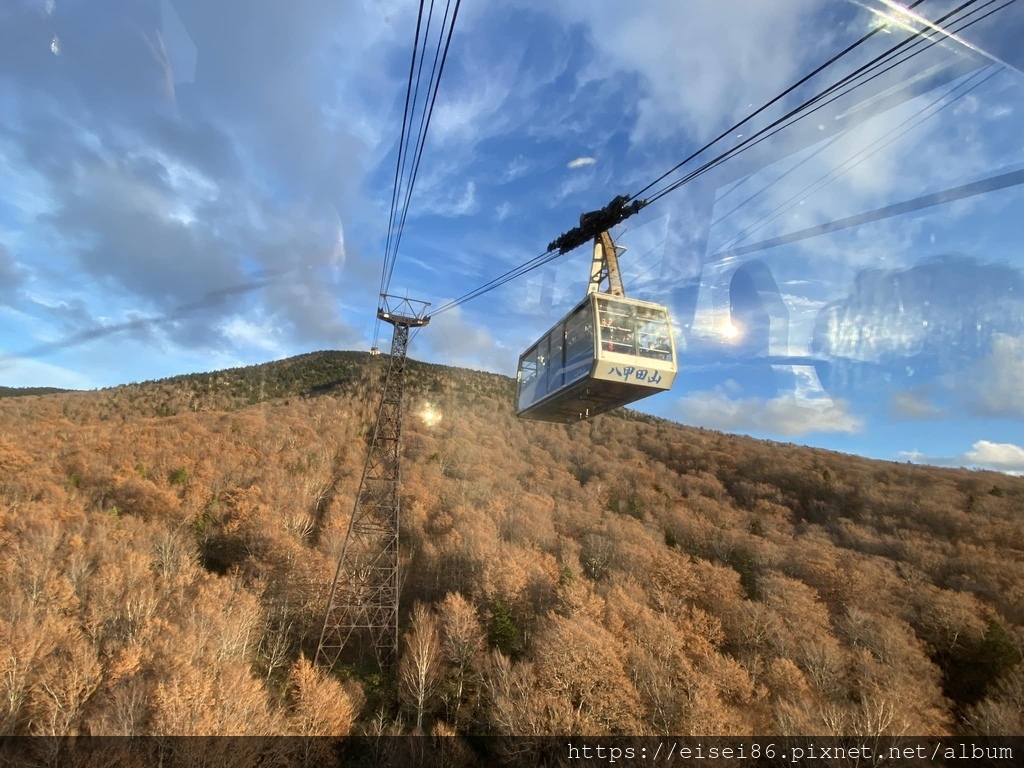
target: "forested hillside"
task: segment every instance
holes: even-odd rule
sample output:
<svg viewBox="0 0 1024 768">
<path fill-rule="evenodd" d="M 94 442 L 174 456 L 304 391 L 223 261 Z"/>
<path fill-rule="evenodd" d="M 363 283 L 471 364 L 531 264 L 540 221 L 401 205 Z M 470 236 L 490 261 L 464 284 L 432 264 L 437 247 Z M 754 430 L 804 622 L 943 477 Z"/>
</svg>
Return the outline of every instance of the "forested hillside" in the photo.
<svg viewBox="0 0 1024 768">
<path fill-rule="evenodd" d="M 0 398 L 34 395 L 55 394 L 70 391 L 62 389 L 47 387 L 34 387 L 16 388 L 0 386 Z"/>
<path fill-rule="evenodd" d="M 511 411 L 512 382 L 494 375 L 413 363 L 409 375 L 402 491 L 403 651 L 395 681 L 356 661 L 330 676 L 309 663 L 355 494 L 386 356 L 321 352 L 268 365 L 105 390 L 0 399 L 0 734 L 329 734 L 426 731 L 451 734 L 1016 734 L 1024 732 L 1024 478 L 885 463 L 690 428 L 626 412 L 570 427 L 520 422 Z"/>
</svg>

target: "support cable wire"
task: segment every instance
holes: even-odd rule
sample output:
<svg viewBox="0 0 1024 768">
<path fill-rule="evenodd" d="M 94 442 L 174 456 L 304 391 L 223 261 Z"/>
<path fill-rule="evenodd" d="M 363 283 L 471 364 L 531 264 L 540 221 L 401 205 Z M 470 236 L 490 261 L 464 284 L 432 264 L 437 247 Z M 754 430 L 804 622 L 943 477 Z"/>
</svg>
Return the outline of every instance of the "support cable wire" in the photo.
<svg viewBox="0 0 1024 768">
<path fill-rule="evenodd" d="M 723 253 L 731 250 L 763 228 L 798 205 L 799 201 L 817 193 L 879 152 L 942 111 L 955 103 L 985 83 L 1001 71 L 1001 67 L 996 68 L 979 81 L 970 83 L 990 69 L 988 67 L 970 76 L 966 81 L 956 84 L 937 98 L 879 138 L 850 157 L 838 166 L 802 189 L 728 241 L 720 250 Z M 940 106 L 929 114 L 923 114 L 941 102 Z M 915 120 L 914 124 L 901 131 L 909 123 Z M 962 92 L 954 95 L 957 90 Z"/>
<path fill-rule="evenodd" d="M 427 41 L 430 37 L 430 24 L 434 14 L 434 0 L 430 0 L 430 7 L 427 11 L 427 24 L 423 31 L 423 45 L 420 49 L 420 64 L 416 72 L 416 86 L 413 90 L 412 108 L 410 112 L 410 132 L 403 132 L 403 143 L 398 149 L 398 154 L 401 159 L 401 170 L 398 176 L 399 182 L 395 204 L 391 208 L 391 219 L 388 223 L 391 237 L 384 248 L 384 257 L 388 265 L 386 276 L 382 275 L 381 293 L 386 294 L 391 284 L 391 274 L 394 270 L 394 262 L 398 255 L 397 241 L 398 237 L 398 203 L 401 199 L 403 189 L 408 191 L 410 182 L 406 179 L 406 167 L 413 168 L 409 158 L 410 142 L 415 148 L 420 142 L 419 134 L 423 129 L 422 111 L 416 141 L 412 142 L 413 134 L 412 130 L 416 107 L 420 100 L 420 85 L 423 81 L 423 64 L 427 54 Z M 431 73 L 431 81 L 433 81 L 433 73 Z M 426 91 L 430 91 L 429 83 Z M 429 95 L 424 98 L 425 103 Z M 417 153 L 414 147 L 413 154 Z"/>
<path fill-rule="evenodd" d="M 638 259 L 631 261 L 631 268 L 635 270 L 651 255 L 659 248 L 663 247 L 668 241 L 668 236 L 651 248 Z M 659 262 L 655 260 L 642 272 L 633 276 L 629 279 L 630 284 L 635 285 L 640 284 L 643 278 L 652 272 L 655 268 L 659 266 Z"/>
<path fill-rule="evenodd" d="M 834 84 L 777 120 L 759 131 L 740 144 L 709 162 L 686 177 L 673 183 L 658 193 L 656 197 L 661 197 L 695 177 L 714 167 L 723 160 L 740 152 L 748 146 L 753 146 L 778 132 L 782 128 L 777 128 L 766 136 L 762 134 L 792 117 L 797 116 L 793 122 L 814 112 L 826 105 L 849 93 L 856 88 L 867 83 L 914 56 L 909 56 L 859 83 L 854 82 L 876 69 L 888 63 L 901 48 L 911 44 L 911 49 L 920 43 L 923 39 L 927 40 L 936 29 L 936 25 L 979 0 L 970 0 L 934 22 L 926 22 L 926 26 L 867 63 L 862 65 Z M 852 87 L 826 102 L 803 114 L 799 114 L 801 110 L 813 104 L 838 89 L 839 88 L 854 83 Z M 953 36 L 940 30 L 936 35 L 935 40 L 926 47 L 930 47 L 941 40 L 946 36 Z M 998 0 L 988 0 L 978 9 L 972 10 L 958 21 L 997 1 Z M 692 158 L 715 142 L 711 142 L 688 159 Z M 687 162 L 683 161 L 676 169 Z"/>
<path fill-rule="evenodd" d="M 837 133 L 815 150 L 807 155 L 769 183 L 746 198 L 739 204 L 711 222 L 711 229 L 743 208 L 766 191 L 821 154 L 842 138 L 843 133 Z M 740 185 L 738 184 L 731 189 L 730 193 Z M 719 199 L 719 203 L 726 196 L 722 195 Z"/>
<path fill-rule="evenodd" d="M 715 226 L 742 209 L 744 206 L 836 143 L 844 135 L 840 132 L 824 143 L 820 147 L 797 163 L 792 166 L 774 180 L 746 198 L 739 204 L 713 221 L 711 227 Z M 941 38 L 937 38 L 905 58 L 892 64 L 855 86 L 865 85 L 872 80 L 930 48 L 939 42 Z M 849 93 L 854 89 L 850 88 L 827 102 L 820 104 L 806 114 L 809 115 Z M 972 10 L 956 21 L 961 21 L 980 11 L 998 0 L 989 0 L 980 7 Z M 719 197 L 719 202 L 734 192 L 748 179 L 743 179 Z M 951 32 L 955 34 L 998 10 L 998 8 L 983 16 Z M 910 47 L 909 51 L 925 42 L 925 38 L 919 38 Z"/>
<path fill-rule="evenodd" d="M 855 82 L 860 78 L 884 65 L 907 45 L 922 39 L 929 40 L 936 26 L 978 1 L 969 0 L 860 67 L 746 140 L 679 180 L 670 184 L 649 199 L 648 203 L 654 202 L 685 183 L 803 118 L 904 62 L 935 44 L 945 36 L 942 31 L 924 48 L 885 68 L 860 83 Z M 439 307 L 433 314 L 440 314 L 499 287 L 514 279 L 549 263 L 562 254 L 557 251 L 549 250 L 472 291 Z M 824 68 L 862 43 L 879 30 L 875 29 L 813 72 L 764 105 L 728 131 L 629 198 L 634 200 L 687 162 L 805 82 Z M 802 115 L 803 110 L 845 86 L 849 86 L 846 90 Z M 1016 0 L 1008 0 L 1003 5 L 959 28 L 958 32 L 1011 4 Z M 961 21 L 998 0 L 988 0 L 982 6 L 957 19 Z M 924 1 L 919 0 L 907 7 L 912 9 Z"/>
<path fill-rule="evenodd" d="M 737 248 L 728 253 L 720 252 L 715 257 L 739 256 L 811 238 L 940 205 L 1024 184 L 1024 170 L 1015 170 L 916 198 L 840 219 Z"/>
<path fill-rule="evenodd" d="M 380 294 L 386 293 L 385 289 L 386 277 L 389 273 L 389 260 L 390 246 L 399 197 L 400 181 L 400 174 L 403 163 L 403 147 L 406 142 L 406 131 L 411 121 L 410 102 L 414 88 L 413 82 L 418 48 L 425 4 L 425 0 L 420 0 L 413 50 L 410 65 L 401 132 L 398 147 L 398 151 L 389 216 L 387 236 L 380 282 Z M 377 318 L 375 323 L 373 347 L 377 347 L 379 338 L 380 318 Z M 415 87 L 418 89 L 418 80 Z"/>
<path fill-rule="evenodd" d="M 843 136 L 841 132 L 775 179 L 748 197 L 739 205 L 735 207 L 712 222 L 712 226 L 717 225 L 738 211 L 746 204 L 763 193 L 806 163 L 826 150 Z M 895 68 L 940 42 L 942 38 L 936 38 L 918 50 L 886 67 L 865 80 L 815 107 L 802 117 L 808 116 L 848 94 L 856 87 L 863 85 Z M 957 33 L 982 20 L 1011 4 L 1014 0 L 1008 0 L 1004 4 L 986 14 L 963 25 L 952 31 Z M 959 22 L 980 11 L 998 0 L 989 0 L 981 6 L 971 11 L 955 21 Z M 771 132 L 768 136 L 763 137 L 750 146 L 755 145 L 778 132 L 782 127 Z M 910 49 L 922 43 L 925 39 L 918 39 Z"/>
<path fill-rule="evenodd" d="M 727 160 L 739 155 L 791 125 L 811 115 L 861 86 L 897 67 L 917 54 L 923 52 L 943 39 L 949 33 L 941 33 L 924 48 L 909 55 L 863 81 L 853 85 L 849 83 L 888 63 L 885 57 L 889 56 L 912 40 L 929 39 L 933 31 L 927 27 L 898 44 L 885 53 L 810 99 L 800 106 L 717 157 L 661 190 L 649 199 L 649 204 L 664 197 L 684 184 L 720 165 Z M 1008 0 L 1004 3 L 953 32 L 960 32 L 1016 1 Z M 840 87 L 850 85 L 848 89 L 816 105 L 813 109 L 801 114 L 802 110 Z M 951 15 L 979 0 L 971 0 L 936 20 L 932 27 L 942 22 Z M 988 0 L 983 5 L 955 20 L 959 21 L 998 0 Z"/>
<path fill-rule="evenodd" d="M 680 179 L 668 185 L 650 197 L 647 202 L 652 203 L 733 157 L 738 155 L 800 120 L 911 58 L 941 40 L 945 33 L 938 33 L 937 38 L 924 48 L 878 72 L 862 82 L 854 84 L 846 91 L 838 94 L 828 101 L 804 112 L 809 106 L 813 105 L 887 62 L 893 55 L 913 41 L 923 38 L 927 40 L 934 30 L 930 27 L 925 27 L 851 73 L 749 137 L 739 144 L 724 152 Z M 968 1 L 931 24 L 933 27 L 979 0 Z M 1009 0 L 1000 7 L 960 28 L 964 28 L 1011 4 L 1014 0 Z M 982 8 L 998 0 L 988 0 Z"/>
<path fill-rule="evenodd" d="M 422 106 L 416 138 L 412 139 L 412 125 L 419 101 L 419 92 L 426 58 L 435 1 L 431 0 L 424 28 L 422 21 L 422 13 L 425 0 L 421 0 L 413 58 L 410 65 L 410 86 L 407 92 L 402 134 L 400 139 L 395 178 L 380 289 L 383 295 L 389 292 L 412 197 L 422 158 L 443 72 L 447 59 L 461 0 L 456 0 L 452 9 L 452 0 L 447 1 L 435 48 L 434 56 Z M 380 317 L 375 322 L 373 346 L 377 346 L 380 327 Z M 419 52 L 419 64 L 417 69 L 416 53 Z M 410 159 L 409 146 L 415 159 Z M 423 32 L 421 45 L 420 28 Z M 407 178 L 406 169 L 411 169 Z"/>
<path fill-rule="evenodd" d="M 400 179 L 396 200 L 391 211 L 390 232 L 392 236 L 386 245 L 385 256 L 388 267 L 386 277 L 382 275 L 382 294 L 389 290 L 395 261 L 397 256 L 398 223 L 401 217 L 399 213 L 403 192 L 408 190 L 409 182 L 406 172 L 407 167 L 411 170 L 412 164 L 409 158 L 410 142 L 414 150 L 419 144 L 419 136 L 422 131 L 424 110 L 420 110 L 420 124 L 416 134 L 416 140 L 412 141 L 412 125 L 419 101 L 418 97 L 427 50 L 434 5 L 434 0 L 431 0 L 423 36 L 423 44 L 420 49 L 419 65 L 417 69 L 411 103 L 409 132 L 404 135 L 404 142 L 400 149 L 401 164 Z M 429 93 L 433 80 L 432 71 L 425 93 L 424 104 L 429 98 Z"/>
<path fill-rule="evenodd" d="M 646 192 L 691 161 L 722 139 L 730 135 L 736 130 L 773 105 L 818 74 L 880 32 L 882 28 L 880 25 L 832 57 L 743 119 L 725 131 L 633 195 L 631 199 L 638 199 Z M 921 4 L 925 0 L 916 0 L 907 7 L 912 9 Z"/>
<path fill-rule="evenodd" d="M 512 280 L 548 263 L 561 255 L 557 250 L 549 250 L 508 271 L 470 292 L 439 307 L 432 315 L 436 315 L 451 309 L 499 287 Z"/>
<path fill-rule="evenodd" d="M 873 30 L 852 44 L 753 112 L 741 121 L 711 141 L 692 155 L 627 199 L 636 200 L 641 195 L 717 142 L 774 104 L 833 63 L 869 39 L 880 31 L 881 27 Z M 433 314 L 440 314 L 499 287 L 512 280 L 544 265 L 561 255 L 558 251 L 549 250 L 520 266 L 509 271 L 478 288 L 438 308 Z M 915 7 L 925 0 L 916 0 L 909 8 Z M 659 193 L 659 197 L 667 193 L 670 189 Z M 977 1 L 970 0 L 967 5 Z"/>
<path fill-rule="evenodd" d="M 456 0 L 446 38 L 444 48 L 437 71 L 437 77 L 433 85 L 433 90 L 429 97 L 430 103 L 429 109 L 425 113 L 425 122 L 421 114 L 422 128 L 416 153 L 416 158 L 412 168 L 412 174 L 407 188 L 403 211 L 397 233 L 393 258 L 391 264 L 386 287 L 390 286 L 391 277 L 393 273 L 399 247 L 404 230 L 412 193 L 418 173 L 424 149 L 430 122 L 436 101 L 442 75 L 448 55 L 455 24 L 462 0 Z M 441 36 L 439 36 L 437 50 L 440 51 Z M 447 20 L 448 9 L 446 6 L 445 19 Z M 437 51 L 434 62 L 437 67 Z"/>
<path fill-rule="evenodd" d="M 438 308 L 433 314 L 436 315 L 451 309 L 499 287 L 510 281 L 544 265 L 561 255 L 558 251 L 550 250 L 532 259 L 524 264 L 512 269 L 480 287 Z M 682 181 L 687 181 L 696 176 L 700 172 L 706 171 L 711 167 L 713 163 L 724 161 L 730 153 L 724 153 L 723 155 L 710 162 L 704 167 L 684 178 Z M 759 112 L 776 102 L 780 98 L 803 82 L 808 78 L 804 78 L 785 92 L 768 103 L 736 126 L 734 128 L 744 123 Z M 768 127 L 769 129 L 776 125 L 783 120 L 791 117 L 806 105 L 803 105 L 774 123 Z M 652 202 L 656 199 L 665 195 L 675 187 L 671 184 L 668 189 L 662 191 L 649 201 Z M 637 199 L 639 195 L 658 182 L 657 180 L 643 189 L 635 195 L 631 196 L 631 199 Z M 863 38 L 852 46 L 848 47 L 844 52 L 847 52 L 851 50 L 870 36 Z M 713 145 L 721 136 L 708 144 L 705 148 Z M 672 170 L 661 176 L 659 180 L 672 173 Z M 692 155 L 688 160 L 700 153 L 703 149 Z M 684 164 L 688 161 L 682 161 L 677 168 Z M 747 142 L 743 142 L 739 147 L 743 147 Z M 734 152 L 738 148 L 734 148 L 729 152 Z M 871 64 L 875 63 L 878 59 L 868 63 Z M 969 4 L 978 0 L 970 0 Z M 993 3 L 996 0 L 988 0 Z M 812 75 L 821 70 L 818 69 Z M 755 134 L 754 138 L 759 134 Z M 923 0 L 918 1 L 923 3 Z M 679 182 L 674 183 L 679 185 Z"/>
</svg>

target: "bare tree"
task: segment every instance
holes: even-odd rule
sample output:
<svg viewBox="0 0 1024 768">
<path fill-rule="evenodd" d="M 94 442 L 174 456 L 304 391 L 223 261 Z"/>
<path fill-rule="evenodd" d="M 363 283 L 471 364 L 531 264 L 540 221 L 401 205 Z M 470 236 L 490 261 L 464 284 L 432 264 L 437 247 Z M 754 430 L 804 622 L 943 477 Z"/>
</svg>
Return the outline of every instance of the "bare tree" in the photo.
<svg viewBox="0 0 1024 768">
<path fill-rule="evenodd" d="M 399 666 L 399 678 L 400 694 L 409 708 L 415 712 L 416 717 L 415 734 L 422 734 L 423 717 L 437 693 L 437 687 L 441 678 L 442 664 L 441 641 L 436 617 L 424 605 L 417 603 L 414 607 L 410 629 L 406 637 L 406 647 Z"/>
<path fill-rule="evenodd" d="M 449 593 L 440 606 L 440 621 L 443 633 L 443 655 L 449 671 L 449 683 L 443 695 L 445 702 L 449 721 L 457 726 L 459 722 L 461 709 L 468 692 L 471 668 L 474 661 L 483 651 L 486 644 L 483 631 L 473 607 L 459 593 Z"/>
</svg>

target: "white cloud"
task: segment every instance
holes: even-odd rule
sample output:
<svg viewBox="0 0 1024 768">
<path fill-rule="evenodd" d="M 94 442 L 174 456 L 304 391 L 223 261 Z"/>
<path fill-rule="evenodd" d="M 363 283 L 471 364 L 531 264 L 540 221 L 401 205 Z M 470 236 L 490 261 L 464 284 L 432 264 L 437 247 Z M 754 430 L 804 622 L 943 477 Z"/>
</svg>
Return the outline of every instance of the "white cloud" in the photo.
<svg viewBox="0 0 1024 768">
<path fill-rule="evenodd" d="M 187 227 L 196 222 L 198 209 L 205 204 L 211 203 L 225 194 L 214 180 L 192 165 L 173 157 L 154 147 L 140 147 L 126 154 L 134 163 L 147 162 L 158 164 L 167 176 L 168 189 L 161 193 L 151 186 L 112 172 L 108 168 L 98 167 L 85 169 L 79 180 L 81 184 L 103 195 L 108 188 L 111 195 L 117 195 L 138 205 L 141 213 L 164 218 Z"/>
<path fill-rule="evenodd" d="M 1013 443 L 995 443 L 985 440 L 979 440 L 973 444 L 971 449 L 955 457 L 941 457 L 931 456 L 918 451 L 904 451 L 897 454 L 898 459 L 915 463 L 949 467 L 969 467 L 977 469 L 988 469 L 1012 475 L 1024 475 L 1024 448 Z"/>
<path fill-rule="evenodd" d="M 510 161 L 502 177 L 502 181 L 506 183 L 519 179 L 531 170 L 532 165 L 528 159 L 522 155 L 518 155 Z"/>
<path fill-rule="evenodd" d="M 787 347 L 787 354 L 794 356 L 801 356 L 809 354 L 816 321 L 820 310 L 826 306 L 826 302 L 807 298 L 796 294 L 780 293 L 780 296 L 789 312 L 789 317 Z"/>
<path fill-rule="evenodd" d="M 467 183 L 463 196 L 454 203 L 452 210 L 452 215 L 460 216 L 472 213 L 477 209 L 476 186 L 474 182 L 471 181 Z"/>
<path fill-rule="evenodd" d="M 980 440 L 974 444 L 971 450 L 964 454 L 965 458 L 974 465 L 987 467 L 1006 472 L 1024 472 L 1024 448 L 1014 444 L 1006 443 L 994 443 L 984 440 Z"/>
<path fill-rule="evenodd" d="M 479 206 L 477 198 L 477 188 L 475 182 L 471 181 L 467 182 L 461 191 L 451 190 L 446 194 L 442 191 L 443 185 L 440 184 L 440 177 L 433 177 L 432 181 L 428 183 L 429 191 L 418 186 L 414 194 L 416 198 L 410 206 L 410 217 L 415 218 L 422 215 L 433 215 L 451 218 L 465 216 L 476 212 Z M 436 188 L 434 182 L 438 182 Z"/>
<path fill-rule="evenodd" d="M 789 394 L 765 400 L 761 398 L 732 399 L 722 390 L 696 392 L 681 399 L 675 404 L 680 418 L 695 425 L 726 431 L 747 431 L 772 433 L 790 437 L 823 432 L 857 433 L 863 428 L 863 421 L 849 412 L 849 405 L 844 401 L 826 399 L 805 399 Z"/>
<path fill-rule="evenodd" d="M 1016 337 L 1004 334 L 994 334 L 991 352 L 959 387 L 966 396 L 969 408 L 978 415 L 1001 417 L 1024 417 L 1024 336 Z"/>
<path fill-rule="evenodd" d="M 583 131 L 572 119 L 580 110 L 565 93 L 572 83 L 565 73 L 578 63 L 578 29 L 551 23 L 550 15 L 528 14 L 513 6 L 489 8 L 486 12 L 465 10 L 460 13 L 455 38 L 430 123 L 423 171 L 442 176 L 444 186 L 460 185 L 467 175 L 475 175 L 485 189 L 495 183 L 507 183 L 543 172 L 564 161 L 557 159 L 565 151 L 532 141 L 526 146 L 518 139 L 525 135 L 535 139 L 535 131 L 547 130 L 549 139 L 561 140 L 570 135 L 578 146 L 581 134 L 586 137 L 588 148 L 600 144 L 589 129 L 596 122 L 594 107 L 582 113 L 587 117 Z M 530 45 L 507 45 L 509 39 L 530 40 Z M 408 7 L 402 12 L 415 18 L 414 7 Z M 514 136 L 512 141 L 494 141 Z"/>
<path fill-rule="evenodd" d="M 983 138 L 985 133 L 998 129 L 989 113 L 973 115 L 978 97 L 974 94 L 955 102 L 953 109 L 938 110 L 973 84 L 969 81 L 950 83 L 958 89 L 950 97 L 950 87 L 943 86 L 875 115 L 846 133 L 786 158 L 793 147 L 787 130 L 771 141 L 782 160 L 751 175 L 739 185 L 741 191 L 716 209 L 723 222 L 712 228 L 711 252 L 726 250 L 736 237 L 742 246 L 813 226 L 982 178 L 1006 168 L 1014 160 L 998 141 Z M 813 256 L 820 269 L 835 271 L 835 282 L 846 282 L 855 269 L 910 263 L 921 256 L 919 235 L 942 231 L 951 219 L 962 219 L 983 206 L 999 204 L 973 198 L 925 210 L 913 216 L 879 221 L 834 235 L 814 238 L 789 247 Z M 920 76 L 925 64 L 907 70 L 893 70 L 891 85 L 907 85 L 895 75 Z M 984 104 L 996 98 L 994 83 L 977 92 Z M 722 216 L 754 193 L 759 193 L 732 215 Z M 925 154 L 913 150 L 922 145 L 930 148 Z"/>
<path fill-rule="evenodd" d="M 576 198 L 582 204 L 592 204 L 594 199 L 594 190 L 608 189 L 611 185 L 610 168 L 593 165 L 585 165 L 579 167 L 576 172 L 567 175 L 550 201 L 551 205 L 557 205 L 571 198 Z"/>
<path fill-rule="evenodd" d="M 483 140 L 508 134 L 517 129 L 531 126 L 539 109 L 546 105 L 537 95 L 562 75 L 572 60 L 562 31 L 548 27 L 542 30 L 533 28 L 534 35 L 554 35 L 553 48 L 545 51 L 543 57 L 531 56 L 528 47 L 502 44 L 509 33 L 507 24 L 523 23 L 522 17 L 511 10 L 495 10 L 486 14 L 477 14 L 475 18 L 460 16 L 458 26 L 461 33 L 457 55 L 450 56 L 447 62 L 442 87 L 431 118 L 428 143 L 443 146 L 446 153 L 456 150 L 464 152 Z"/>
<path fill-rule="evenodd" d="M 567 167 L 571 169 L 579 168 L 595 164 L 597 162 L 595 158 L 591 157 L 578 157 L 568 163 Z"/>
<path fill-rule="evenodd" d="M 942 418 L 947 415 L 947 411 L 929 402 L 925 393 L 913 390 L 894 391 L 891 396 L 889 411 L 892 416 L 899 420 L 929 420 Z"/>
<path fill-rule="evenodd" d="M 27 221 L 52 213 L 57 209 L 58 203 L 51 194 L 43 175 L 32 168 L 12 162 L 12 157 L 16 156 L 16 148 L 0 136 L 0 188 L 4 189 L 5 202 L 17 219 L 22 217 Z"/>
<path fill-rule="evenodd" d="M 55 365 L 31 359 L 14 359 L 0 362 L 0 383 L 9 387 L 52 387 L 83 390 L 93 389 L 98 386 L 94 380 L 77 372 Z"/>
<path fill-rule="evenodd" d="M 488 371 L 515 376 L 520 350 L 511 349 L 496 340 L 487 327 L 475 320 L 466 317 L 459 306 L 432 318 L 430 323 L 415 339 L 417 348 L 426 351 L 430 359 L 448 365 Z M 447 303 L 446 299 L 438 302 L 438 306 Z M 412 351 L 414 357 L 418 354 Z"/>
<path fill-rule="evenodd" d="M 941 466 L 950 466 L 949 460 L 930 459 L 927 455 L 915 450 L 913 451 L 899 451 L 896 455 L 896 460 L 901 461 L 905 461 L 913 463 L 937 463 Z"/>
<path fill-rule="evenodd" d="M 682 128 L 694 135 L 708 136 L 721 121 L 731 119 L 755 100 L 759 103 L 795 79 L 808 49 L 823 42 L 821 35 L 808 38 L 805 33 L 817 4 L 810 0 L 789 0 L 783 4 L 741 0 L 729 4 L 727 14 L 721 4 L 713 2 L 681 3 L 670 0 L 636 5 L 603 0 L 560 0 L 550 5 L 568 24 L 581 24 L 597 52 L 590 76 L 600 80 L 617 70 L 640 75 L 643 88 L 638 103 L 639 119 L 634 138 L 676 134 Z"/>
<path fill-rule="evenodd" d="M 235 316 L 225 321 L 221 326 L 221 330 L 224 335 L 233 345 L 246 347 L 267 352 L 279 357 L 286 355 L 286 348 L 280 343 L 281 333 L 279 325 L 272 318 L 266 319 L 261 322 L 252 322 L 241 317 Z"/>
<path fill-rule="evenodd" d="M 429 136 L 432 142 L 443 144 L 457 141 L 474 143 L 488 135 L 500 135 L 511 127 L 507 116 L 503 115 L 502 108 L 510 97 L 515 78 L 508 71 L 503 76 L 478 80 L 471 88 L 438 101 L 431 119 Z"/>
</svg>

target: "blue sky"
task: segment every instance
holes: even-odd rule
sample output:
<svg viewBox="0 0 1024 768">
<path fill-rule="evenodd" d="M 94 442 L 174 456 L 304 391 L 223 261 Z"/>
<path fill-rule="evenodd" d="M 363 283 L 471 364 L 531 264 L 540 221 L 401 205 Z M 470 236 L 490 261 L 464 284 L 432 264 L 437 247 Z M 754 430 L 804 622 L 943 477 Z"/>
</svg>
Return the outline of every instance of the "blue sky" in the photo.
<svg viewBox="0 0 1024 768">
<path fill-rule="evenodd" d="M 0 11 L 0 385 L 90 388 L 261 362 L 319 349 L 366 349 L 370 346 L 417 4 L 402 1 L 265 0 L 12 0 Z M 682 369 L 673 391 L 645 400 L 639 409 L 681 422 L 883 458 L 1024 472 L 1024 258 L 1020 237 L 1024 188 L 1011 186 L 770 248 L 749 245 L 1024 168 L 1023 10 L 1012 4 L 657 202 L 617 229 L 627 294 L 667 304 L 674 319 Z M 618 194 L 634 193 L 760 104 L 878 24 L 885 3 L 807 0 L 624 4 L 605 0 L 514 0 L 498 5 L 465 0 L 461 8 L 391 287 L 439 306 L 544 251 L 548 242 Z M 585 248 L 435 319 L 413 340 L 412 357 L 513 375 L 519 353 L 585 293 L 589 254 Z M 729 139 L 734 143 L 905 37 L 903 18 Z M 916 10 L 935 19 L 955 5 L 929 0 Z"/>
</svg>

